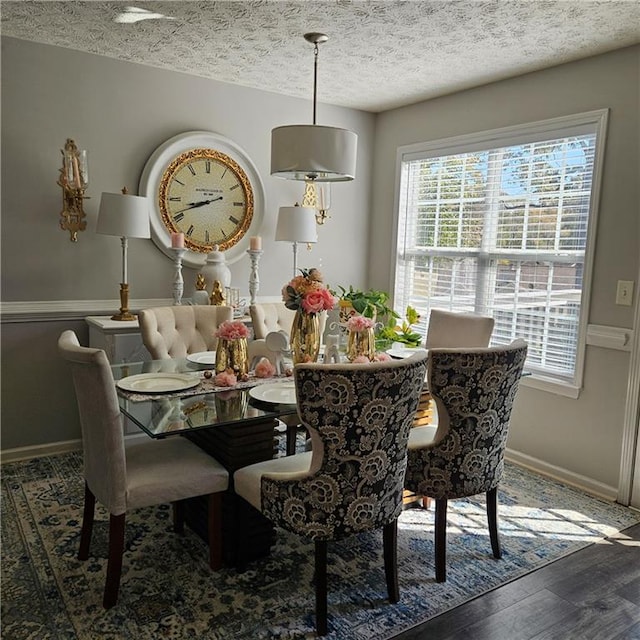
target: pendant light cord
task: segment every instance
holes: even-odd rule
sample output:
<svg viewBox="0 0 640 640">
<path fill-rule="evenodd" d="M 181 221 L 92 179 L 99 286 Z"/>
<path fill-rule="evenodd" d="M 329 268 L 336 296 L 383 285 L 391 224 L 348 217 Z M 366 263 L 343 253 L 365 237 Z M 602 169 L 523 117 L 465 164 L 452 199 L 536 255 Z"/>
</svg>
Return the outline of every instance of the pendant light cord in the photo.
<svg viewBox="0 0 640 640">
<path fill-rule="evenodd" d="M 319 50 L 317 41 L 314 45 L 314 70 L 313 93 L 313 117 L 312 122 L 314 126 L 316 123 L 316 107 L 317 85 L 318 56 Z"/>
</svg>

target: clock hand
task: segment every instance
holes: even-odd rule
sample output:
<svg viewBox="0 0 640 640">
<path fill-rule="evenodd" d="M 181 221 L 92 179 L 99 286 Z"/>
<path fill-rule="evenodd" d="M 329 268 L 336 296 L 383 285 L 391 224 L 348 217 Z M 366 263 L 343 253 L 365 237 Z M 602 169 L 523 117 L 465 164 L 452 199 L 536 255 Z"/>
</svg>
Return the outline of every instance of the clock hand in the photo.
<svg viewBox="0 0 640 640">
<path fill-rule="evenodd" d="M 211 203 L 223 199 L 223 196 L 218 196 L 218 197 L 211 199 L 192 203 L 188 203 L 188 206 L 180 210 L 173 212 L 173 215 L 183 212 L 187 210 L 200 207 Z"/>
</svg>

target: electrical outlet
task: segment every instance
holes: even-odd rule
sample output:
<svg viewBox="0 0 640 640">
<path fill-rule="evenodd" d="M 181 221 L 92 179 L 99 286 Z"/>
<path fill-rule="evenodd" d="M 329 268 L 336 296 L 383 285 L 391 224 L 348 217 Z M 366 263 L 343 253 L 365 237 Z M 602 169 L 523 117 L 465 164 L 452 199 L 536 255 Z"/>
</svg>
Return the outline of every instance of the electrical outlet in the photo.
<svg viewBox="0 0 640 640">
<path fill-rule="evenodd" d="M 616 301 L 616 305 L 632 306 L 634 281 L 628 281 L 620 280 L 617 282 Z"/>
</svg>

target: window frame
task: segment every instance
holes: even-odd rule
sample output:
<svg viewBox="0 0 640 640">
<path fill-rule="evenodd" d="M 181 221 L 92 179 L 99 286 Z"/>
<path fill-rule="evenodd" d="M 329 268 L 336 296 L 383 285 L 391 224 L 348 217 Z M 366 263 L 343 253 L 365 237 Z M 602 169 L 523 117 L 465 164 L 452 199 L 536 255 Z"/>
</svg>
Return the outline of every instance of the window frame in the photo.
<svg viewBox="0 0 640 640">
<path fill-rule="evenodd" d="M 589 209 L 589 218 L 585 249 L 583 283 L 580 301 L 580 308 L 574 377 L 571 381 L 564 381 L 538 373 L 523 378 L 523 385 L 573 398 L 578 398 L 583 383 L 585 354 L 597 231 L 609 109 L 600 109 L 496 129 L 399 146 L 396 153 L 396 167 L 391 255 L 390 260 L 390 289 L 392 298 L 395 302 L 395 286 L 398 256 L 403 246 L 402 240 L 398 236 L 400 225 L 400 212 L 402 169 L 403 162 L 449 155 L 455 155 L 544 140 L 595 132 L 594 164 Z"/>
</svg>

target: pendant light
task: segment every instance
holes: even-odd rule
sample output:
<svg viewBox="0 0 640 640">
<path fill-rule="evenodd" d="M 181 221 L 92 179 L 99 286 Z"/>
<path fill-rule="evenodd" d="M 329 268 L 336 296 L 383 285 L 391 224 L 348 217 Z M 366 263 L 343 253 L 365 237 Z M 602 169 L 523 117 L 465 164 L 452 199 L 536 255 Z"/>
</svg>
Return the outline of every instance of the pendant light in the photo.
<svg viewBox="0 0 640 640">
<path fill-rule="evenodd" d="M 313 122 L 309 125 L 292 125 L 276 127 L 272 130 L 271 153 L 271 175 L 291 180 L 327 182 L 354 180 L 355 174 L 357 147 L 357 136 L 354 132 L 344 129 L 316 124 L 317 94 L 317 77 L 319 44 L 326 42 L 328 38 L 324 33 L 306 33 L 303 38 L 314 45 Z"/>
</svg>

